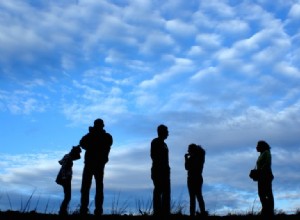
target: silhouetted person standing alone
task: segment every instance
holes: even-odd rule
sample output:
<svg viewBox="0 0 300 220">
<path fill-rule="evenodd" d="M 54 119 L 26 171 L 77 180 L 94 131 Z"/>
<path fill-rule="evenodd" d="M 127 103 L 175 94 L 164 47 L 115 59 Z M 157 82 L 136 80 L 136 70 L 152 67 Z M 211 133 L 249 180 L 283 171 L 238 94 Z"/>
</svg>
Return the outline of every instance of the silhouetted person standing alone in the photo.
<svg viewBox="0 0 300 220">
<path fill-rule="evenodd" d="M 201 146 L 194 144 L 190 144 L 188 147 L 188 152 L 185 156 L 185 168 L 188 172 L 187 179 L 187 183 L 190 199 L 190 216 L 195 216 L 195 212 L 196 200 L 197 199 L 199 206 L 202 217 L 207 215 L 207 211 L 205 209 L 205 204 L 203 198 L 202 192 L 203 178 L 202 174 L 205 161 L 205 151 Z"/>
<path fill-rule="evenodd" d="M 153 139 L 151 143 L 151 157 L 152 161 L 151 174 L 151 178 L 153 181 L 154 186 L 153 195 L 153 207 L 154 215 L 170 215 L 170 196 L 171 192 L 170 185 L 170 174 L 169 157 L 169 153 L 167 145 L 164 141 L 168 138 L 169 133 L 168 132 L 168 128 L 164 125 L 159 125 L 157 128 L 158 137 Z"/>
<path fill-rule="evenodd" d="M 84 167 L 82 176 L 81 197 L 81 201 L 80 214 L 87 214 L 89 210 L 88 211 L 89 199 L 89 195 L 93 176 L 95 179 L 96 187 L 95 202 L 95 206 L 94 215 L 103 215 L 103 202 L 104 198 L 103 191 L 103 181 L 105 164 L 108 162 L 109 158 L 108 158 L 111 147 L 113 140 L 112 136 L 104 130 L 104 123 L 102 119 L 96 119 L 94 122 L 94 126 L 89 128 L 89 132 L 80 140 L 80 146 L 85 150 Z"/>
<path fill-rule="evenodd" d="M 258 141 L 256 149 L 257 149 L 257 152 L 260 152 L 260 156 L 258 158 L 256 163 L 258 172 L 259 172 L 258 183 L 258 193 L 261 203 L 262 207 L 261 214 L 262 216 L 268 218 L 266 219 L 271 219 L 274 214 L 274 201 L 272 189 L 272 182 L 274 178 L 271 167 L 272 158 L 271 157 L 270 147 L 268 143 L 262 140 Z"/>
</svg>

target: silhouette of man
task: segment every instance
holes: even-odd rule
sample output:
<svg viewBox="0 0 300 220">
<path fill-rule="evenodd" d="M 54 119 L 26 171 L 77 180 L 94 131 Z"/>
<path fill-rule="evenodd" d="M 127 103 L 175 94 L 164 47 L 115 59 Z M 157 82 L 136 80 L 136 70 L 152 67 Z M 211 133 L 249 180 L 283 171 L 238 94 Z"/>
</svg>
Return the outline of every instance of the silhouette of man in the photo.
<svg viewBox="0 0 300 220">
<path fill-rule="evenodd" d="M 92 179 L 94 176 L 96 185 L 95 202 L 95 206 L 94 215 L 103 215 L 103 202 L 104 198 L 103 191 L 103 181 L 105 164 L 108 162 L 109 158 L 108 158 L 111 147 L 113 140 L 112 136 L 104 130 L 104 123 L 102 119 L 95 119 L 93 127 L 89 127 L 89 132 L 85 135 L 84 135 L 80 141 L 80 146 L 85 150 L 84 163 L 84 167 L 82 177 L 81 195 L 81 199 L 80 214 L 86 214 L 90 211 L 88 210 L 89 200 L 89 194 L 92 182 Z"/>
<path fill-rule="evenodd" d="M 170 174 L 169 157 L 169 153 L 167 145 L 164 141 L 168 138 L 169 133 L 168 132 L 168 128 L 164 125 L 159 125 L 157 128 L 158 137 L 153 139 L 151 143 L 151 157 L 152 161 L 151 174 L 151 178 L 153 182 L 154 186 L 153 195 L 153 207 L 154 215 L 170 215 Z"/>
<path fill-rule="evenodd" d="M 199 145 L 194 144 L 190 144 L 188 148 L 188 152 L 185 156 L 185 168 L 188 172 L 187 178 L 187 182 L 190 199 L 190 216 L 195 216 L 195 212 L 196 200 L 197 199 L 200 210 L 202 216 L 206 216 L 208 214 L 206 210 L 205 209 L 205 204 L 203 198 L 202 192 L 203 178 L 202 174 L 205 161 L 205 150 Z"/>
</svg>

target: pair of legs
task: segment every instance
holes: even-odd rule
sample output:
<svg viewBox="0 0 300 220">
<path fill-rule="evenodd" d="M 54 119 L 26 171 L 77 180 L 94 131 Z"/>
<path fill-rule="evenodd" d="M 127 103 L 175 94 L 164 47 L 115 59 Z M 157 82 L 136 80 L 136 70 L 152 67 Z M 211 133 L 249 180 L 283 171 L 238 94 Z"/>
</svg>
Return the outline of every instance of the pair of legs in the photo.
<svg viewBox="0 0 300 220">
<path fill-rule="evenodd" d="M 154 215 L 169 215 L 170 213 L 170 196 L 171 192 L 170 187 L 170 179 L 169 177 L 165 177 L 163 178 L 153 178 L 154 189 L 153 192 L 153 207 Z"/>
<path fill-rule="evenodd" d="M 261 215 L 267 217 L 271 218 L 274 214 L 274 199 L 272 189 L 272 179 L 270 178 L 265 178 L 267 179 L 262 179 L 258 181 L 258 193 L 261 203 L 262 206 Z"/>
<path fill-rule="evenodd" d="M 83 214 L 87 214 L 89 211 L 88 207 L 89 203 L 89 195 L 93 176 L 95 179 L 96 186 L 95 203 L 95 207 L 94 214 L 97 215 L 102 215 L 103 211 L 103 202 L 104 198 L 103 191 L 103 186 L 104 188 L 103 182 L 104 170 L 102 169 L 98 169 L 91 167 L 85 166 L 83 170 L 82 182 L 81 191 L 81 202 L 80 213 Z"/>
<path fill-rule="evenodd" d="M 205 207 L 205 205 L 202 193 L 203 178 L 201 177 L 195 178 L 191 178 L 189 176 L 187 182 L 190 199 L 190 214 L 191 216 L 195 216 L 196 204 L 196 199 L 197 199 L 201 214 L 206 214 Z"/>
<path fill-rule="evenodd" d="M 69 181 L 65 181 L 67 182 L 62 185 L 64 192 L 64 199 L 61 204 L 59 212 L 59 214 L 63 215 L 68 214 L 68 206 L 71 199 L 71 180 Z"/>
</svg>

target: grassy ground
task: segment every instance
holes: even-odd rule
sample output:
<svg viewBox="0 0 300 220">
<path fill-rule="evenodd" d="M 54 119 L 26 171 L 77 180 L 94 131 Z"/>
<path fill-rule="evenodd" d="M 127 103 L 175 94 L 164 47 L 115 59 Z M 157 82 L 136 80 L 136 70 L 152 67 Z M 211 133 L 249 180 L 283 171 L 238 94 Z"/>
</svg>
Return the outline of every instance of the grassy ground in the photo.
<svg viewBox="0 0 300 220">
<path fill-rule="evenodd" d="M 161 220 L 163 219 L 186 220 L 194 219 L 221 220 L 261 220 L 260 216 L 256 215 L 238 215 L 216 216 L 209 216 L 205 218 L 198 216 L 192 218 L 186 215 L 172 215 L 165 218 L 158 218 L 153 216 L 145 215 L 147 216 L 139 215 L 135 216 L 129 215 L 104 215 L 100 217 L 97 217 L 93 215 L 81 216 L 76 214 L 65 216 L 60 216 L 56 214 L 45 214 L 33 212 L 29 212 L 23 213 L 25 212 L 11 211 L 6 211 L 4 212 L 0 212 L 0 219 L 3 220 L 28 220 L 26 219 L 35 220 L 75 220 L 92 220 L 96 219 L 111 220 L 119 219 L 120 220 L 146 220 L 157 219 Z M 300 220 L 300 215 L 292 215 L 280 214 L 274 216 L 274 220 Z M 268 220 L 270 219 L 265 219 Z"/>
</svg>

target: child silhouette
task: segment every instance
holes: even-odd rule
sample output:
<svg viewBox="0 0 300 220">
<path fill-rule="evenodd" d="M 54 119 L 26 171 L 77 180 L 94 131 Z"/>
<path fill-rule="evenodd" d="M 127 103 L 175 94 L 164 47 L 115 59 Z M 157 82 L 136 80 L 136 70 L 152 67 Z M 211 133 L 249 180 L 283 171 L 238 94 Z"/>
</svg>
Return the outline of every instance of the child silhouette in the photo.
<svg viewBox="0 0 300 220">
<path fill-rule="evenodd" d="M 60 215 L 67 215 L 69 211 L 67 211 L 69 203 L 71 199 L 71 186 L 73 161 L 76 160 L 80 159 L 80 156 L 81 150 L 80 146 L 73 146 L 71 150 L 67 155 L 66 153 L 62 159 L 58 161 L 61 166 L 61 167 L 58 174 L 56 179 L 56 183 L 62 186 L 64 191 L 64 198 L 61 204 L 59 212 Z"/>
</svg>

